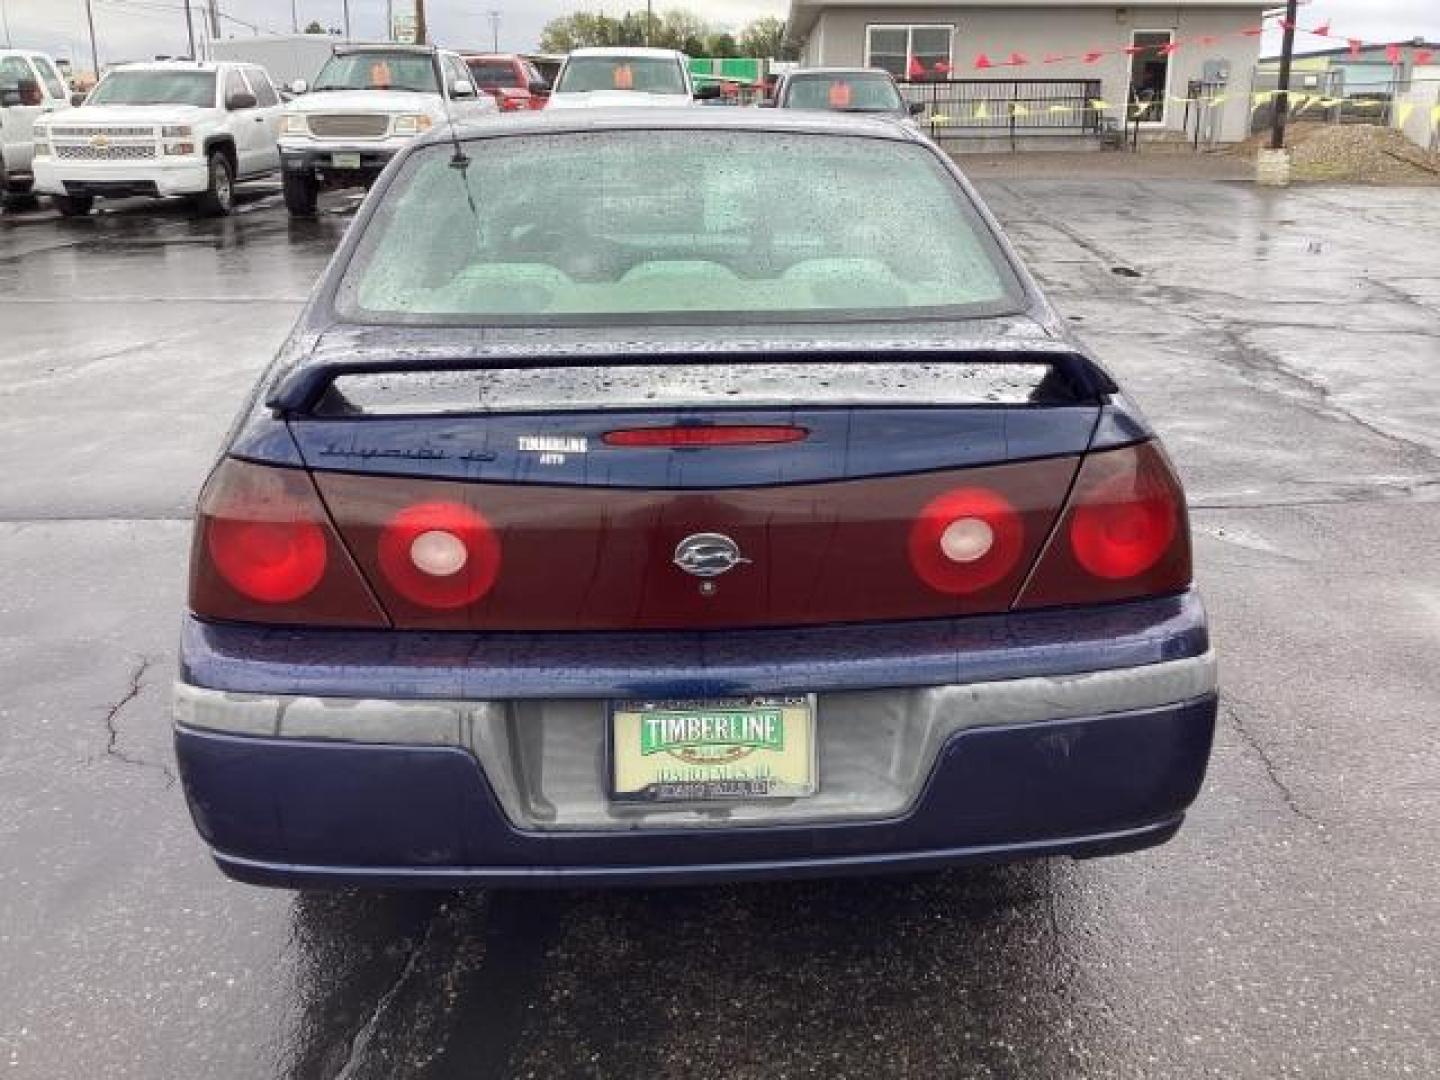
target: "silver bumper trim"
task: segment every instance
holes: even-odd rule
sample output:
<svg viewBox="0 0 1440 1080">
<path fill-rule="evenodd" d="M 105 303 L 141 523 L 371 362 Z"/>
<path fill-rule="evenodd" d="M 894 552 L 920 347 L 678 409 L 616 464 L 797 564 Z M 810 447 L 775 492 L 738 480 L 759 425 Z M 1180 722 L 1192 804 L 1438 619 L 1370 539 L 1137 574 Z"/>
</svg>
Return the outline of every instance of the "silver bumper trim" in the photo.
<svg viewBox="0 0 1440 1080">
<path fill-rule="evenodd" d="M 1141 710 L 1193 700 L 1216 690 L 1217 670 L 1213 651 L 1201 656 L 1151 665 L 1078 674 L 968 684 L 821 693 L 816 704 L 820 792 L 805 799 L 663 807 L 612 804 L 606 794 L 605 726 L 609 702 L 598 699 L 455 701 L 356 699 L 238 693 L 175 684 L 174 719 L 185 728 L 239 735 L 411 746 L 456 746 L 474 753 L 509 820 L 518 828 L 541 830 L 674 828 L 881 819 L 904 813 L 917 799 L 943 744 L 957 731 Z"/>
</svg>

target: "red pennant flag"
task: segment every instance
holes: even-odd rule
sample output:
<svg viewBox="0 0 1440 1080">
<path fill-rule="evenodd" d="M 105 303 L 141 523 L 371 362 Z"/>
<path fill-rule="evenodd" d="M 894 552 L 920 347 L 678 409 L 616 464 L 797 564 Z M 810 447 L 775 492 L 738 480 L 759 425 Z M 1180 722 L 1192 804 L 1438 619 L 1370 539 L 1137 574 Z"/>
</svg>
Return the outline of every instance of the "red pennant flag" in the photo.
<svg viewBox="0 0 1440 1080">
<path fill-rule="evenodd" d="M 916 57 L 912 56 L 909 62 L 908 71 L 908 77 L 912 80 L 920 80 L 924 78 L 927 72 L 925 67 L 921 61 Z"/>
<path fill-rule="evenodd" d="M 1349 55 L 1352 57 L 1359 57 L 1363 48 L 1364 42 L 1360 39 L 1356 39 L 1350 38 L 1348 42 Z"/>
<path fill-rule="evenodd" d="M 1291 30 L 1295 28 L 1296 24 L 1287 19 L 1279 19 L 1279 25 L 1282 30 Z"/>
<path fill-rule="evenodd" d="M 988 55 L 982 52 L 977 57 L 974 63 L 975 69 L 988 69 L 994 66 Z"/>
<path fill-rule="evenodd" d="M 1043 63 L 1048 64 L 1052 64 L 1064 61 L 1070 58 L 1065 55 L 1056 53 L 1048 53 L 1044 56 Z"/>
<path fill-rule="evenodd" d="M 1009 66 L 1024 66 L 1029 64 L 1029 59 L 1023 53 L 1017 52 L 1012 52 L 1007 63 Z"/>
<path fill-rule="evenodd" d="M 1171 41 L 1161 45 L 1159 49 L 1159 54 L 1164 57 L 1169 57 L 1174 55 L 1181 47 L 1179 42 Z"/>
<path fill-rule="evenodd" d="M 1255 37 L 1259 37 L 1263 35 L 1264 31 L 1264 27 L 1262 26 L 1257 27 L 1247 28 L 1241 31 L 1244 36 Z"/>
<path fill-rule="evenodd" d="M 1123 51 L 1128 55 L 1133 57 L 1140 53 L 1145 51 L 1147 47 L 1135 45 L 1126 46 Z"/>
<path fill-rule="evenodd" d="M 1386 47 L 1386 58 L 1388 63 L 1393 66 L 1399 65 L 1402 61 L 1400 46 L 1392 44 Z"/>
<path fill-rule="evenodd" d="M 1327 21 L 1326 23 L 1309 31 L 1312 34 L 1316 36 L 1329 37 L 1331 33 L 1331 22 Z"/>
<path fill-rule="evenodd" d="M 1216 45 L 1219 40 L 1216 36 L 1208 35 L 1198 39 L 1198 43 L 1202 46 L 1208 47 Z"/>
<path fill-rule="evenodd" d="M 1092 51 L 1085 54 L 1082 61 L 1086 64 L 1093 64 L 1099 61 L 1105 54 L 1098 51 Z"/>
<path fill-rule="evenodd" d="M 1434 56 L 1433 50 L 1418 50 L 1413 55 L 1413 61 L 1415 66 L 1423 67 L 1429 65 Z"/>
<path fill-rule="evenodd" d="M 952 66 L 947 61 L 941 60 L 934 65 L 934 70 L 937 74 L 947 76 L 951 74 L 953 70 Z"/>
</svg>

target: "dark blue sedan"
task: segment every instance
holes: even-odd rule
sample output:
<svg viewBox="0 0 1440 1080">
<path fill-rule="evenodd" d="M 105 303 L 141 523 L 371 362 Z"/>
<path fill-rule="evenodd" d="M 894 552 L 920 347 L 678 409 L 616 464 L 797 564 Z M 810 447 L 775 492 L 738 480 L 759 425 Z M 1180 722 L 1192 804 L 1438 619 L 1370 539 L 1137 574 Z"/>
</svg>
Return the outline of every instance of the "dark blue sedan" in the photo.
<svg viewBox="0 0 1440 1080">
<path fill-rule="evenodd" d="M 412 144 L 369 196 L 290 337 L 243 412 L 199 500 L 175 708 L 177 755 L 194 821 L 226 874 L 284 887 L 669 882 L 906 870 L 1021 857 L 1117 854 L 1168 840 L 1202 785 L 1216 712 L 1215 662 L 1194 588 L 1185 498 L 1159 441 L 1103 368 L 1067 332 L 953 163 L 909 127 L 894 122 L 760 109 L 535 113 Z"/>
</svg>

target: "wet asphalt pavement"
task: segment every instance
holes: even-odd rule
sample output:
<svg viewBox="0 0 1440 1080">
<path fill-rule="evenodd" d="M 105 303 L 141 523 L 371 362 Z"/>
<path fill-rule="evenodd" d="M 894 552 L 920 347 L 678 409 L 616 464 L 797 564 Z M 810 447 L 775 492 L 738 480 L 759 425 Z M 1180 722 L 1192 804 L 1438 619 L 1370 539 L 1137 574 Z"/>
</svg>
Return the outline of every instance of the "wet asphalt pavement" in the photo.
<svg viewBox="0 0 1440 1080">
<path fill-rule="evenodd" d="M 1165 436 L 1193 497 L 1199 577 L 1213 615 L 1226 695 L 1209 782 L 1179 838 L 1159 850 L 1089 863 L 1055 861 L 912 878 L 657 891 L 297 895 L 228 884 L 210 864 L 175 786 L 167 719 L 192 499 L 225 429 L 347 224 L 340 214 L 291 225 L 273 192 L 260 191 L 229 222 L 193 223 L 182 207 L 126 209 L 78 223 L 35 212 L 0 217 L 0 1076 L 19 1077 L 1062 1077 L 1432 1077 L 1440 1074 L 1440 421 L 1440 205 L 1431 189 L 1312 188 L 1277 194 L 1221 182 L 1003 179 L 984 191 L 1056 301 L 1107 358 Z"/>
</svg>

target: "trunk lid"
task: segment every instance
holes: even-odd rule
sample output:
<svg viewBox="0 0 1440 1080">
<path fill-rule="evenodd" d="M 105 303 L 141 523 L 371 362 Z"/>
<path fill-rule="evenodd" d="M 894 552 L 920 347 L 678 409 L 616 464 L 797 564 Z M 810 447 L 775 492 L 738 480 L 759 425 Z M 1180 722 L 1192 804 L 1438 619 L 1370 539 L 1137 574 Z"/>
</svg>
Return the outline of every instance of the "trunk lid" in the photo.
<svg viewBox="0 0 1440 1080">
<path fill-rule="evenodd" d="M 1085 364 L 1071 354 L 1042 350 L 1033 354 L 742 355 L 728 359 L 665 356 L 605 362 L 489 360 L 487 364 L 339 365 L 300 392 L 293 384 L 274 398 L 346 546 L 397 627 L 505 630 L 700 629 L 898 620 L 1008 610 L 1061 512 L 1099 415 L 1099 398 L 1085 383 Z M 440 534 L 462 537 L 470 556 L 437 593 L 434 578 L 416 570 L 424 545 L 445 543 Z M 689 446 L 733 429 L 783 430 L 792 441 Z M 957 520 L 961 545 L 980 534 L 988 554 L 976 561 L 937 556 Z M 681 433 L 687 445 L 615 445 L 614 432 Z"/>
</svg>

